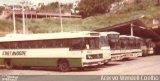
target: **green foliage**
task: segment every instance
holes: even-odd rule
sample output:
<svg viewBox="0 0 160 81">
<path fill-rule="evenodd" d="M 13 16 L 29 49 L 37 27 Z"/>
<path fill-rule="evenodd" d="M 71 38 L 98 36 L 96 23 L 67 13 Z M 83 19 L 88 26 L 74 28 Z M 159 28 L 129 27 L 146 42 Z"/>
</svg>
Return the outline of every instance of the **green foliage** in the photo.
<svg viewBox="0 0 160 81">
<path fill-rule="evenodd" d="M 4 9 L 5 8 L 0 6 L 0 15 Z"/>
<path fill-rule="evenodd" d="M 160 0 L 153 0 L 155 5 L 158 6 L 160 6 Z"/>
<path fill-rule="evenodd" d="M 12 22 L 11 21 L 1 20 L 0 21 L 0 31 L 8 32 L 12 31 L 13 27 Z"/>
<path fill-rule="evenodd" d="M 152 20 L 155 18 L 160 18 L 160 14 L 159 9 L 160 11 L 160 6 L 155 6 L 153 1 L 151 0 L 143 0 L 146 2 L 138 3 L 139 4 L 135 3 L 126 5 L 120 10 L 116 13 L 108 13 L 101 15 L 91 16 L 84 19 L 77 19 L 63 18 L 63 24 L 64 30 L 65 32 L 70 31 L 80 31 L 93 30 L 104 27 L 108 27 L 113 25 L 121 23 L 135 19 L 142 17 L 140 16 L 144 16 L 144 17 L 140 19 L 148 26 L 152 26 Z M 29 30 L 34 33 L 41 33 L 56 32 L 60 32 L 60 20 L 57 16 L 57 18 L 38 19 L 31 19 L 33 20 L 28 19 L 26 22 L 26 24 Z M 13 31 L 12 22 L 13 21 L 8 21 L 10 22 L 3 20 L 5 21 L 0 21 L 0 31 Z M 20 24 L 19 25 L 17 24 L 20 30 L 22 30 L 22 22 L 18 21 L 16 22 Z"/>
<path fill-rule="evenodd" d="M 98 14 L 103 14 L 107 12 L 108 12 L 109 8 L 112 2 L 113 4 L 113 2 L 117 0 L 81 0 L 79 4 L 78 9 L 80 12 L 79 14 L 82 15 L 83 18 L 91 16 L 94 16 Z"/>
<path fill-rule="evenodd" d="M 39 11 L 42 12 L 58 12 L 58 2 L 54 2 L 52 3 L 51 3 L 45 6 L 44 4 Z"/>
<path fill-rule="evenodd" d="M 145 2 L 129 4 L 123 7 L 121 11 L 120 9 L 117 13 L 108 13 L 101 15 L 91 16 L 84 19 L 63 19 L 64 32 L 65 31 L 75 31 L 90 30 L 94 30 L 99 28 L 106 27 L 121 23 L 135 19 L 139 18 L 144 15 L 144 18 L 141 19 L 146 25 L 151 26 L 152 26 L 152 22 L 153 18 L 160 17 L 159 14 L 160 14 L 159 9 L 160 11 L 160 6 L 154 6 L 154 2 L 151 0 L 146 0 Z M 41 31 L 50 32 L 60 32 L 60 22 L 58 18 L 56 19 L 50 19 L 36 20 L 32 23 L 30 23 L 30 27 L 31 25 L 33 30 L 36 29 L 35 32 L 43 32 Z M 36 25 L 33 24 L 37 23 L 36 24 Z M 37 22 L 38 21 L 40 22 Z"/>
<path fill-rule="evenodd" d="M 81 0 L 79 4 L 78 8 L 80 12 L 80 16 L 81 14 L 82 16 L 83 17 L 93 16 L 97 14 L 102 14 L 106 12 L 108 5 L 108 0 Z"/>
<path fill-rule="evenodd" d="M 42 12 L 50 12 L 59 13 L 59 3 L 57 2 L 53 2 L 47 5 L 43 5 L 40 9 L 39 11 Z M 62 13 L 66 12 L 70 12 L 71 7 L 72 9 L 72 4 L 61 4 L 62 12 Z"/>
</svg>

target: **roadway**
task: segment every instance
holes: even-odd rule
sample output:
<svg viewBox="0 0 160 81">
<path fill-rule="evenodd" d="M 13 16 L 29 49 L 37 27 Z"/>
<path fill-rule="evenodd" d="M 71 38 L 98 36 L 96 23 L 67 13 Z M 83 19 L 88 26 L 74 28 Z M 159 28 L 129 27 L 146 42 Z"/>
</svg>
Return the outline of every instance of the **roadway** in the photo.
<svg viewBox="0 0 160 81">
<path fill-rule="evenodd" d="M 87 68 L 84 70 L 78 70 L 74 68 L 69 72 L 60 72 L 56 69 L 51 68 L 33 67 L 30 69 L 19 69 L 7 70 L 3 68 L 0 69 L 0 75 L 31 75 L 160 75 L 160 68 L 159 70 L 160 64 L 160 55 L 150 55 L 152 56 L 141 57 L 133 59 L 120 61 L 115 61 L 111 62 L 107 65 L 103 66 L 99 66 L 98 68 Z"/>
</svg>

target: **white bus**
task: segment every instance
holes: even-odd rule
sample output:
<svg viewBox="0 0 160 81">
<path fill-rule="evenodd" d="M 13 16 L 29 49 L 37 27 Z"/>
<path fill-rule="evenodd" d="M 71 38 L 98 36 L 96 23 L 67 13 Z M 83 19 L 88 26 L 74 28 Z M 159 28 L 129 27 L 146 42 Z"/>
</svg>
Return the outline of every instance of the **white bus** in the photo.
<svg viewBox="0 0 160 81">
<path fill-rule="evenodd" d="M 111 60 L 122 60 L 124 58 L 123 51 L 122 53 L 121 48 L 119 43 L 119 39 L 120 33 L 116 32 L 110 32 L 112 31 L 108 32 L 107 31 L 107 35 L 110 47 L 111 51 Z"/>
<path fill-rule="evenodd" d="M 124 58 L 133 58 L 138 57 L 138 55 L 135 51 L 137 50 L 134 50 L 136 45 L 134 41 L 135 39 L 133 37 L 126 35 L 120 35 L 120 41 L 121 49 L 124 55 Z"/>
<path fill-rule="evenodd" d="M 142 56 L 142 51 L 143 45 L 142 41 L 143 39 L 139 37 L 134 36 L 122 35 L 120 37 L 121 43 L 122 41 L 121 46 L 122 48 L 126 54 L 126 56 L 125 54 L 126 58 L 133 58 L 137 57 Z"/>
<path fill-rule="evenodd" d="M 151 39 L 146 39 L 146 43 L 147 49 L 148 52 L 146 53 L 150 54 L 154 54 L 154 48 L 155 46 Z"/>
<path fill-rule="evenodd" d="M 100 34 L 100 47 L 103 53 L 103 56 L 105 64 L 107 64 L 111 59 L 111 50 L 109 44 L 108 36 L 106 35 L 109 33 L 105 32 L 99 32 Z"/>
<path fill-rule="evenodd" d="M 143 56 L 150 55 L 150 54 L 154 54 L 154 48 L 155 46 L 151 39 L 144 39 L 142 40 L 143 46 L 142 48 L 143 52 Z"/>
<path fill-rule="evenodd" d="M 133 36 L 131 36 L 132 41 L 133 39 L 133 44 L 131 48 L 132 49 L 132 53 L 137 54 L 137 56 L 142 56 L 142 45 L 143 47 L 142 41 L 143 39 L 139 37 Z"/>
<path fill-rule="evenodd" d="M 99 46 L 99 33 L 95 34 L 97 33 L 79 32 L 64 32 L 66 33 L 61 33 L 39 34 L 21 35 L 17 35 L 2 37 L 0 37 L 0 58 L 4 65 L 7 69 L 11 69 L 15 67 L 42 67 L 40 66 L 47 67 L 56 67 L 61 71 L 65 72 L 70 70 L 72 67 L 81 68 L 91 66 L 95 66 L 99 65 L 104 64 L 103 54 L 102 53 Z"/>
</svg>

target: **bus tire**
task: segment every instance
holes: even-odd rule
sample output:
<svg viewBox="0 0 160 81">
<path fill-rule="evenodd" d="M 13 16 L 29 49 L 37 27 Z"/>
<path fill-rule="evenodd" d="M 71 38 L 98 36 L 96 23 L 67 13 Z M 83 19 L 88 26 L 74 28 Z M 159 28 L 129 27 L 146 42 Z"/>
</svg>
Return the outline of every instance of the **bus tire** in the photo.
<svg viewBox="0 0 160 81">
<path fill-rule="evenodd" d="M 58 63 L 58 69 L 62 72 L 66 72 L 70 71 L 70 67 L 68 61 L 63 59 L 61 60 L 59 60 Z"/>
<path fill-rule="evenodd" d="M 5 59 L 7 60 L 4 60 L 4 64 L 6 69 L 13 69 L 13 65 L 11 61 L 9 59 Z"/>
</svg>

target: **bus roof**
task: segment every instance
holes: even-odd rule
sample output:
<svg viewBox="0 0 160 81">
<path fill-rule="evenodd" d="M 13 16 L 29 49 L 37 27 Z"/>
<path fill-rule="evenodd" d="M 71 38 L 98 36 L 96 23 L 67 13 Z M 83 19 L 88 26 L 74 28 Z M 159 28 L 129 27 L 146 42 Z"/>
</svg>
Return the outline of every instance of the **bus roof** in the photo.
<svg viewBox="0 0 160 81">
<path fill-rule="evenodd" d="M 112 31 L 110 32 L 99 32 L 101 36 L 105 36 L 111 34 L 118 34 L 119 36 L 120 33 Z"/>
<path fill-rule="evenodd" d="M 127 35 L 120 35 L 120 39 L 122 37 L 130 37 Z"/>
<path fill-rule="evenodd" d="M 135 36 L 125 35 L 120 35 L 120 38 L 132 38 L 137 39 L 141 39 L 143 38 Z"/>
<path fill-rule="evenodd" d="M 85 32 L 70 32 L 56 33 L 46 33 L 32 34 L 11 34 L 7 35 L 4 37 L 0 37 L 0 42 L 9 41 L 25 41 L 34 40 L 38 40 L 53 39 L 62 39 L 73 38 L 77 38 L 92 37 L 99 37 L 99 33 L 95 32 L 83 31 Z"/>
<path fill-rule="evenodd" d="M 113 31 L 110 31 L 106 33 L 110 34 L 120 34 L 120 33 Z"/>
</svg>

